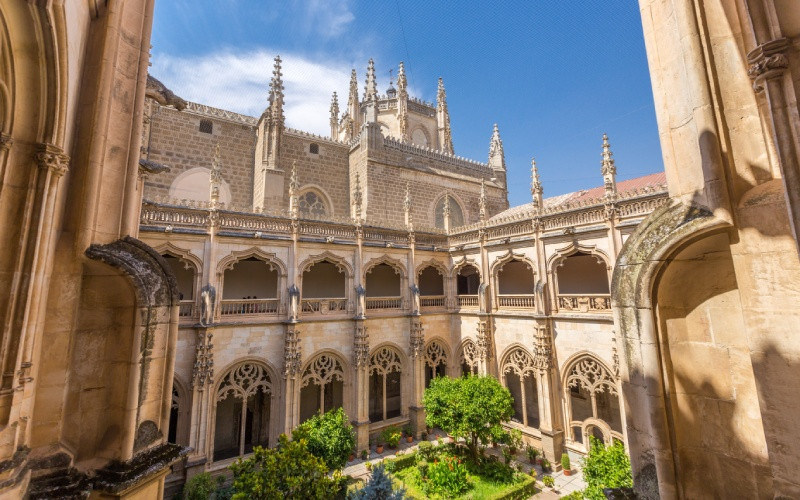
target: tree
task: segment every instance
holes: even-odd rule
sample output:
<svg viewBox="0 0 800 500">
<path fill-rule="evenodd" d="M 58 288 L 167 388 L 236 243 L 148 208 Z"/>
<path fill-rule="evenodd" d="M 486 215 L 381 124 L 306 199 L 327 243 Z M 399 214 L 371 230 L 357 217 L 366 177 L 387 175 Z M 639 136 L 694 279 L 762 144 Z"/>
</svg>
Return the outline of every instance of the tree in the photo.
<svg viewBox="0 0 800 500">
<path fill-rule="evenodd" d="M 322 414 L 317 414 L 296 428 L 292 433 L 292 440 L 306 439 L 309 451 L 314 455 L 324 460 L 329 469 L 341 469 L 346 463 L 349 456 L 354 451 L 355 441 L 352 426 L 341 407 Z"/>
<path fill-rule="evenodd" d="M 426 424 L 431 427 L 438 427 L 454 436 L 465 438 L 472 460 L 477 461 L 479 440 L 485 442 L 504 434 L 501 423 L 509 420 L 513 414 L 513 400 L 508 390 L 493 377 L 469 376 L 455 379 L 442 377 L 434 379 L 424 393 L 423 402 L 426 412 Z"/>
<path fill-rule="evenodd" d="M 588 456 L 584 459 L 583 468 L 583 477 L 587 487 L 583 493 L 585 497 L 594 500 L 604 500 L 603 488 L 609 488 L 632 487 L 633 485 L 630 460 L 625 451 L 623 444 L 616 440 L 613 445 L 606 447 L 603 442 L 590 435 L 590 448 Z"/>
<path fill-rule="evenodd" d="M 379 465 L 372 469 L 371 477 L 363 488 L 348 495 L 348 500 L 403 500 L 405 497 L 405 489 L 394 490 L 392 486 L 392 480 L 386 473 L 383 465 Z"/>
<path fill-rule="evenodd" d="M 233 488 L 234 492 L 233 500 L 289 498 L 318 499 L 334 499 L 342 488 L 342 480 L 337 471 L 332 477 L 327 476 L 328 468 L 323 460 L 313 455 L 308 449 L 306 439 L 290 440 L 282 433 L 277 447 L 270 449 L 255 446 L 252 457 L 245 459 L 240 459 L 230 466 L 234 476 Z"/>
</svg>

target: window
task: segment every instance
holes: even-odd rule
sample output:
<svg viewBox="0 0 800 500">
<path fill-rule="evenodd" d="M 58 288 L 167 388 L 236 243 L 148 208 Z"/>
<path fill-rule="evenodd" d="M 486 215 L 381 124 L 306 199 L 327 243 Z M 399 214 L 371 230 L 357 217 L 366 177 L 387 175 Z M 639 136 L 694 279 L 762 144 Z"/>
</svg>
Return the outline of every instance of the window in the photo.
<svg viewBox="0 0 800 500">
<path fill-rule="evenodd" d="M 369 370 L 370 375 L 369 388 L 369 418 L 371 422 L 377 422 L 400 416 L 402 411 L 401 400 L 401 363 L 399 354 L 393 349 L 389 347 L 382 347 L 371 356 Z"/>
<path fill-rule="evenodd" d="M 444 296 L 444 278 L 441 271 L 435 267 L 431 266 L 426 267 L 419 273 L 418 278 L 419 287 L 421 296 Z"/>
<path fill-rule="evenodd" d="M 450 196 L 444 196 L 437 202 L 435 210 L 435 226 L 438 228 L 444 228 L 445 212 L 445 205 L 449 205 L 449 227 L 453 228 L 465 225 L 464 224 L 464 218 L 462 209 L 456 200 Z"/>
<path fill-rule="evenodd" d="M 460 269 L 457 276 L 457 295 L 474 295 L 478 294 L 478 289 L 480 285 L 480 276 L 477 269 L 471 265 L 466 265 Z"/>
<path fill-rule="evenodd" d="M 319 154 L 319 145 L 315 143 L 311 143 L 309 147 L 309 152 L 312 154 Z"/>
<path fill-rule="evenodd" d="M 501 371 L 504 375 L 506 384 L 514 400 L 514 415 L 512 420 L 529 427 L 539 428 L 539 420 L 538 395 L 533 359 L 530 354 L 518 346 L 512 350 L 505 358 Z"/>
<path fill-rule="evenodd" d="M 607 370 L 596 359 L 586 356 L 575 363 L 569 371 L 566 380 L 566 385 L 569 390 L 569 412 L 568 419 L 573 441 L 589 446 L 583 439 L 584 434 L 592 435 L 609 444 L 613 438 L 622 439 L 622 421 L 620 403 L 616 383 Z M 586 419 L 593 419 L 600 420 L 606 424 L 608 428 L 593 427 L 584 433 L 582 428 Z"/>
<path fill-rule="evenodd" d="M 321 217 L 326 215 L 327 212 L 325 204 L 320 195 L 312 191 L 308 191 L 298 197 L 298 209 L 301 214 L 305 216 Z"/>
<path fill-rule="evenodd" d="M 269 426 L 271 395 L 271 380 L 265 367 L 255 363 L 245 363 L 229 371 L 224 377 L 217 391 L 216 402 L 216 418 L 214 438 L 214 453 L 213 457 L 215 461 L 240 456 L 252 452 L 254 446 L 261 446 L 265 447 L 269 445 Z"/>
<path fill-rule="evenodd" d="M 300 404 L 300 422 L 307 420 L 319 412 L 322 413 L 343 406 L 343 386 L 344 374 L 341 363 L 334 356 L 327 354 L 321 354 L 314 359 L 303 372 L 301 383 Z"/>
<path fill-rule="evenodd" d="M 478 371 L 478 357 L 476 344 L 472 340 L 468 339 L 462 344 L 460 362 L 462 370 L 462 376 L 471 375 L 477 375 Z"/>
<path fill-rule="evenodd" d="M 205 119 L 201 119 L 199 125 L 199 131 L 203 133 L 212 134 L 213 130 L 213 122 L 210 120 Z"/>
<path fill-rule="evenodd" d="M 425 388 L 429 387 L 430 381 L 434 378 L 444 376 L 446 375 L 446 367 L 447 359 L 446 352 L 443 345 L 439 341 L 433 340 L 427 346 L 425 350 Z"/>
</svg>

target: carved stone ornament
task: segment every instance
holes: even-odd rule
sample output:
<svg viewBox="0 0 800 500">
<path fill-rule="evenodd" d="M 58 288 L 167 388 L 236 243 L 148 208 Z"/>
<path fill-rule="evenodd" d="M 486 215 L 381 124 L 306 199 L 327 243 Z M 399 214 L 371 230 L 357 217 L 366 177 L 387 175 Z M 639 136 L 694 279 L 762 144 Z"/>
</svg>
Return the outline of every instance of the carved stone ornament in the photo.
<svg viewBox="0 0 800 500">
<path fill-rule="evenodd" d="M 788 67 L 788 60 L 784 52 L 788 48 L 789 44 L 787 39 L 783 38 L 764 43 L 749 53 L 747 57 L 749 63 L 748 74 L 753 82 L 753 87 L 755 91 L 759 92 L 764 89 L 763 80 L 774 78 L 781 76 Z"/>
<path fill-rule="evenodd" d="M 284 370 L 284 374 L 287 376 L 293 376 L 299 373 L 300 369 L 301 351 L 301 347 L 299 341 L 299 333 L 300 333 L 294 325 L 288 325 L 285 337 Z"/>
<path fill-rule="evenodd" d="M 479 321 L 478 326 L 476 348 L 477 346 L 477 352 L 479 359 L 486 360 L 491 359 L 491 342 L 492 344 L 491 332 L 487 321 Z"/>
<path fill-rule="evenodd" d="M 567 378 L 567 386 L 571 388 L 583 388 L 592 393 L 599 393 L 607 391 L 614 395 L 617 395 L 617 389 L 615 381 L 604 367 L 593 358 L 586 356 L 572 366 Z"/>
<path fill-rule="evenodd" d="M 425 364 L 430 367 L 435 369 L 440 364 L 447 365 L 447 356 L 443 345 L 438 340 L 434 340 L 429 342 L 425 350 Z"/>
<path fill-rule="evenodd" d="M 412 325 L 410 340 L 410 349 L 412 358 L 416 358 L 423 354 L 424 346 L 424 330 L 421 321 L 415 320 Z"/>
<path fill-rule="evenodd" d="M 460 364 L 468 366 L 473 374 L 477 374 L 478 368 L 478 356 L 476 344 L 471 340 L 467 338 L 462 345 L 460 359 Z"/>
<path fill-rule="evenodd" d="M 551 368 L 552 354 L 552 350 L 550 336 L 546 327 L 537 327 L 535 331 L 534 342 L 534 358 L 533 363 L 536 368 L 542 371 L 546 371 Z"/>
<path fill-rule="evenodd" d="M 40 144 L 37 151 L 34 156 L 39 168 L 43 170 L 48 170 L 54 175 L 58 177 L 62 176 L 68 171 L 69 161 L 69 156 L 64 153 L 62 149 L 56 146 L 48 144 Z"/>
<path fill-rule="evenodd" d="M 206 384 L 212 381 L 214 373 L 213 346 L 211 342 L 214 333 L 201 329 L 197 331 L 197 343 L 195 357 L 195 362 L 193 366 L 192 383 L 193 387 L 201 388 Z"/>
<path fill-rule="evenodd" d="M 358 323 L 355 328 L 354 343 L 354 362 L 357 368 L 366 367 L 369 360 L 369 340 L 367 328 L 363 323 Z"/>
</svg>

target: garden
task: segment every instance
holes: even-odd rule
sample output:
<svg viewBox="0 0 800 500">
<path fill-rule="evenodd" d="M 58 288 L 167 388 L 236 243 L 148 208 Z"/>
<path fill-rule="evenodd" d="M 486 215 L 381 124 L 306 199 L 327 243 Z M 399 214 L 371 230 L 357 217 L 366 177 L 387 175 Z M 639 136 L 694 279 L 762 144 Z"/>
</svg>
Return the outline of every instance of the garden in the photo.
<svg viewBox="0 0 800 500">
<path fill-rule="evenodd" d="M 552 468 L 535 447 L 523 447 L 521 432 L 516 430 L 507 431 L 503 426 L 511 417 L 513 400 L 509 392 L 495 378 L 470 376 L 456 379 L 435 378 L 424 394 L 427 427 L 441 430 L 448 438 L 439 437 L 434 443 L 424 438 L 414 451 L 398 451 L 395 457 L 371 463 L 368 449 L 359 453 L 370 475 L 367 481 L 346 476 L 341 470 L 356 457 L 354 432 L 342 408 L 317 415 L 297 427 L 290 438 L 282 434 L 276 448 L 255 448 L 251 457 L 237 460 L 230 468 L 233 474 L 232 485 L 214 481 L 208 473 L 200 474 L 188 481 L 181 497 L 188 500 L 226 500 L 294 498 L 314 499 L 393 500 L 406 498 L 491 499 L 521 499 L 531 497 L 538 491 L 535 472 L 526 475 L 519 460 L 521 454 L 547 472 Z M 568 495 L 573 499 L 603 499 L 603 487 L 632 487 L 629 461 L 621 442 L 606 448 L 600 441 L 593 441 L 590 453 L 583 462 L 583 476 L 588 488 Z M 375 437 L 375 453 L 382 453 L 384 444 L 394 448 L 405 438 L 410 443 L 414 439 L 410 428 L 388 427 Z M 545 487 L 553 488 L 554 478 L 546 474 L 541 480 Z M 570 470 L 569 456 L 564 454 L 561 463 L 565 470 Z"/>
</svg>

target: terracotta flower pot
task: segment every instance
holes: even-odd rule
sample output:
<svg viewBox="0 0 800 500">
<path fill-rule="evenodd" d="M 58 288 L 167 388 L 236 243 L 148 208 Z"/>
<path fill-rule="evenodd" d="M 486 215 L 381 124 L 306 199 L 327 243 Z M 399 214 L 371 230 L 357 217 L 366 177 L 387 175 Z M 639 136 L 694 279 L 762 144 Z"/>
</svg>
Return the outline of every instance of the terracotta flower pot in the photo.
<svg viewBox="0 0 800 500">
<path fill-rule="evenodd" d="M 384 450 L 384 446 L 382 445 L 377 445 L 376 448 L 376 453 L 381 454 L 382 454 Z"/>
<path fill-rule="evenodd" d="M 355 456 L 352 452 L 349 457 L 349 460 L 347 461 L 353 461 L 355 458 Z"/>
<path fill-rule="evenodd" d="M 564 469 L 563 472 L 565 476 L 570 476 L 572 475 L 572 471 L 569 469 Z"/>
<path fill-rule="evenodd" d="M 412 443 L 413 441 L 413 436 L 409 435 L 408 437 L 407 435 L 407 441 L 408 443 Z"/>
<path fill-rule="evenodd" d="M 542 458 L 541 457 L 537 457 L 536 460 L 536 465 L 541 465 L 542 461 Z"/>
</svg>

